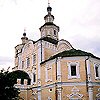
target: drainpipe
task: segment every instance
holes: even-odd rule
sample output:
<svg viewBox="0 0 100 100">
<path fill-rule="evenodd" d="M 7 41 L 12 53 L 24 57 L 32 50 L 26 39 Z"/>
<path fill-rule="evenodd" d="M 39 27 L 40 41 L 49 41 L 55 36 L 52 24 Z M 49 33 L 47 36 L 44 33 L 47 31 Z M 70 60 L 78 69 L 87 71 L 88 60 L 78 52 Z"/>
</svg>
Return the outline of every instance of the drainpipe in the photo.
<svg viewBox="0 0 100 100">
<path fill-rule="evenodd" d="M 87 69 L 87 60 L 89 60 L 89 55 L 85 60 L 85 65 L 86 77 L 86 83 L 87 93 L 88 91 L 88 80 Z"/>
<path fill-rule="evenodd" d="M 56 91 L 57 95 L 56 96 L 56 100 L 61 100 L 62 96 L 61 98 L 62 94 L 62 90 L 61 83 L 61 72 L 60 59 L 62 58 L 59 57 L 57 58 L 56 59 L 56 81 L 57 79 L 56 87 Z M 59 85 L 59 83 L 60 83 L 60 84 Z"/>
</svg>

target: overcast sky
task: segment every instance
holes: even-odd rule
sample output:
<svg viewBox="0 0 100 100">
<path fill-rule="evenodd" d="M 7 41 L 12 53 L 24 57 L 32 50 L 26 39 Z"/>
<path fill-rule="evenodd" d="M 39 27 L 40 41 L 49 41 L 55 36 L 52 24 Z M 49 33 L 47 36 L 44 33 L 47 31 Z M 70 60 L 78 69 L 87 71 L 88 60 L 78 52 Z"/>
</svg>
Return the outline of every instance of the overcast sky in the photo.
<svg viewBox="0 0 100 100">
<path fill-rule="evenodd" d="M 100 0 L 51 0 L 50 3 L 50 4 L 52 8 L 52 13 L 55 17 L 55 19 L 54 23 L 60 27 L 59 38 L 60 39 L 64 39 L 68 41 L 72 44 L 74 48 L 79 49 L 92 53 L 96 56 L 100 57 Z M 26 29 L 27 37 L 30 39 L 36 40 L 40 38 L 40 34 L 39 27 L 43 25 L 44 23 L 44 17 L 47 13 L 48 0 L 0 0 L 0 68 L 5 68 L 10 67 L 8 66 L 14 67 L 14 57 L 15 55 L 14 48 L 17 44 L 21 43 L 21 38 L 24 31 L 24 27 Z"/>
</svg>

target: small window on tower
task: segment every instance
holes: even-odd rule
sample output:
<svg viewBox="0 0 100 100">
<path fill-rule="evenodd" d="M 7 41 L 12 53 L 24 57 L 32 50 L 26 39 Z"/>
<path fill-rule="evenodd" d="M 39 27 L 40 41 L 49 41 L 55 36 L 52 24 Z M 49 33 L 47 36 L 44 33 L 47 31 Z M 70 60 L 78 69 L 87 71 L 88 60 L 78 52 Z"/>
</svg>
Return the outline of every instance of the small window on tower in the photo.
<svg viewBox="0 0 100 100">
<path fill-rule="evenodd" d="M 54 35 L 56 35 L 56 30 L 54 30 Z"/>
</svg>

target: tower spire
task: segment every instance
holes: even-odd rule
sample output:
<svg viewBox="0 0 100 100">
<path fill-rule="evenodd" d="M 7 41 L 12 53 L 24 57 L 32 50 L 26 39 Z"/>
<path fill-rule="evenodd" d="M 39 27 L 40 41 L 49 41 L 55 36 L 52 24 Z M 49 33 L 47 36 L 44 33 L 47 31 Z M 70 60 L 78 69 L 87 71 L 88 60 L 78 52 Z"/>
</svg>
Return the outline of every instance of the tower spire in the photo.
<svg viewBox="0 0 100 100">
<path fill-rule="evenodd" d="M 48 0 L 47 14 L 44 18 L 45 22 L 45 24 L 44 25 L 40 27 L 41 34 L 41 38 L 47 37 L 48 38 L 55 39 L 53 40 L 58 40 L 58 38 L 59 26 L 58 26 L 53 23 L 54 21 L 54 16 L 51 14 L 52 10 L 52 9 L 50 5 L 50 0 Z"/>
<path fill-rule="evenodd" d="M 24 44 L 28 42 L 28 38 L 26 36 L 26 29 L 24 27 L 24 31 L 22 39 L 21 37 L 22 43 L 23 44 Z"/>
<path fill-rule="evenodd" d="M 24 31 L 23 36 L 26 37 L 26 28 L 24 28 Z"/>
</svg>

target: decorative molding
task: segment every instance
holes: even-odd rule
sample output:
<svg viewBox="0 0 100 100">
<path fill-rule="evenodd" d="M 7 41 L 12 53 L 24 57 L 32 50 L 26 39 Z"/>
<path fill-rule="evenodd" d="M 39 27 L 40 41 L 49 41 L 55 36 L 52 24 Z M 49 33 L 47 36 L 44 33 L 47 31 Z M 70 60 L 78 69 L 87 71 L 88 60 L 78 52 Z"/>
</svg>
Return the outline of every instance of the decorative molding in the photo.
<svg viewBox="0 0 100 100">
<path fill-rule="evenodd" d="M 38 69 L 37 67 L 38 71 L 37 73 L 38 75 L 38 80 L 37 81 L 39 87 L 41 84 L 41 80 L 40 82 L 41 76 L 41 65 L 40 67 L 41 59 L 41 48 L 39 46 L 37 55 L 38 59 Z M 39 43 L 39 45 L 40 45 L 40 44 Z"/>
<path fill-rule="evenodd" d="M 72 93 L 66 96 L 70 99 L 79 99 L 77 100 L 82 99 L 83 95 L 83 94 L 78 93 L 80 92 L 78 88 L 75 86 L 74 86 L 71 91 L 72 91 Z"/>
<path fill-rule="evenodd" d="M 81 56 L 82 57 L 78 56 L 73 56 L 75 57 L 63 57 L 62 60 L 69 60 L 73 61 L 78 60 L 84 60 L 85 62 L 85 57 Z"/>
<path fill-rule="evenodd" d="M 35 96 L 36 96 L 38 92 L 35 88 L 33 91 L 32 89 L 32 95 Z"/>
<path fill-rule="evenodd" d="M 38 88 L 38 100 L 41 100 L 41 88 Z"/>
<path fill-rule="evenodd" d="M 91 71 L 90 60 L 88 60 L 90 59 L 86 60 L 87 72 L 88 81 L 91 82 L 92 80 Z"/>
<path fill-rule="evenodd" d="M 86 82 L 62 82 L 59 84 L 62 84 L 62 86 L 73 86 L 77 84 L 79 86 L 85 86 L 86 84 Z"/>
<path fill-rule="evenodd" d="M 47 41 L 42 40 L 42 44 L 43 48 L 46 48 L 54 51 L 58 51 L 56 49 L 56 46 L 53 44 Z"/>
<path fill-rule="evenodd" d="M 52 100 L 51 97 L 47 97 L 49 98 L 46 100 Z"/>
<path fill-rule="evenodd" d="M 46 65 L 51 65 L 55 63 L 56 63 L 56 59 L 52 59 L 54 60 L 50 60 L 46 62 Z"/>
<path fill-rule="evenodd" d="M 89 100 L 93 100 L 93 86 L 92 85 L 88 87 L 88 90 Z"/>
<path fill-rule="evenodd" d="M 47 65 L 46 63 L 45 72 L 45 82 L 52 82 L 52 65 Z M 49 73 L 49 74 L 48 75 L 48 73 Z"/>
<path fill-rule="evenodd" d="M 47 68 L 48 66 L 46 64 L 45 71 L 45 82 L 49 81 L 48 80 L 48 75 Z"/>
<path fill-rule="evenodd" d="M 60 87 L 63 86 L 75 86 L 77 84 L 79 86 L 85 86 L 86 84 L 86 82 L 57 82 L 59 83 L 54 84 L 56 83 L 51 84 L 47 84 L 41 87 L 42 88 L 52 88 L 56 86 Z"/>
<path fill-rule="evenodd" d="M 97 94 L 96 95 L 97 99 L 99 97 L 100 99 L 100 89 L 99 87 L 98 90 L 99 93 Z"/>
<path fill-rule="evenodd" d="M 90 58 L 91 62 L 95 63 L 99 63 L 100 65 L 100 59 L 92 58 Z"/>
<path fill-rule="evenodd" d="M 34 46 L 32 45 L 34 45 L 32 41 L 28 41 L 24 46 L 22 50 L 22 54 L 25 52 L 27 52 L 31 46 L 34 50 Z"/>
<path fill-rule="evenodd" d="M 59 41 L 57 47 L 57 52 L 61 52 L 67 50 L 73 49 L 72 45 L 67 41 L 63 39 Z"/>
</svg>

